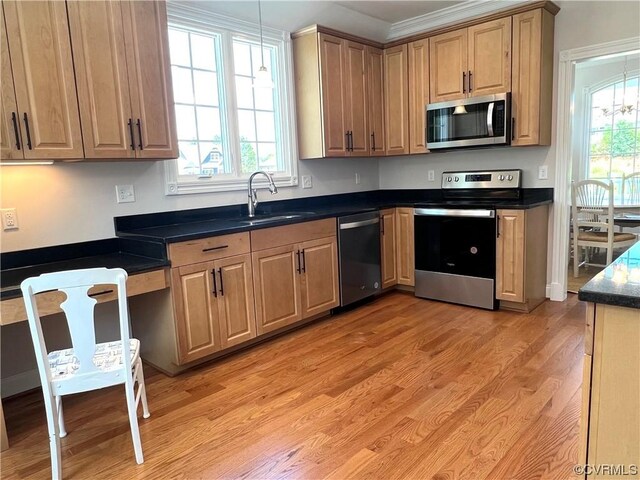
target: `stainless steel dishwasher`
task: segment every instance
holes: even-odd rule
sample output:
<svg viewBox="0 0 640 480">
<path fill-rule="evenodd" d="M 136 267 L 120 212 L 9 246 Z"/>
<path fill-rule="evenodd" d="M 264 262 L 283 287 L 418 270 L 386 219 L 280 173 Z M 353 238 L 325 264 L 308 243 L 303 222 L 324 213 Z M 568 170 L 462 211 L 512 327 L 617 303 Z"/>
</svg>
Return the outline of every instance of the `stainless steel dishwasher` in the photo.
<svg viewBox="0 0 640 480">
<path fill-rule="evenodd" d="M 340 305 L 344 306 L 365 298 L 379 292 L 381 288 L 381 264 L 379 212 L 375 211 L 340 217 L 338 219 L 339 261 L 340 267 Z"/>
</svg>

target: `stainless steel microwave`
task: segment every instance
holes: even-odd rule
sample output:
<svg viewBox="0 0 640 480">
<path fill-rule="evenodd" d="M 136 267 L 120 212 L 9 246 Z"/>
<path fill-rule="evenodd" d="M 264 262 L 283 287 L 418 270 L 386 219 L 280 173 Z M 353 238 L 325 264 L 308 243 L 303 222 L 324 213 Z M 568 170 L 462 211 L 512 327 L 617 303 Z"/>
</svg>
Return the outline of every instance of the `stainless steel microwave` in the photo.
<svg viewBox="0 0 640 480">
<path fill-rule="evenodd" d="M 511 138 L 510 132 L 511 120 L 511 93 L 499 94 L 431 104 L 427 106 L 426 114 L 427 118 L 427 148 L 430 150 L 485 146 L 509 145 Z"/>
</svg>

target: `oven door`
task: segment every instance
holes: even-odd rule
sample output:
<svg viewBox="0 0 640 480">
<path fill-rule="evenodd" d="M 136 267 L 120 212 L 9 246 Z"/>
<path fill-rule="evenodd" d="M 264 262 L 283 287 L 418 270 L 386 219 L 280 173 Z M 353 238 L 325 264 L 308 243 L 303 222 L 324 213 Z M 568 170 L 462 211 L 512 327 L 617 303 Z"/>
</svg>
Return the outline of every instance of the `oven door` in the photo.
<svg viewBox="0 0 640 480">
<path fill-rule="evenodd" d="M 431 104 L 427 107 L 427 148 L 431 150 L 460 147 L 500 145 L 507 145 L 510 141 L 509 123 L 510 115 L 510 93 Z"/>
<path fill-rule="evenodd" d="M 480 209 L 417 208 L 414 215 L 415 229 L 415 250 L 416 296 L 435 299 L 492 309 L 495 307 L 496 237 L 496 219 L 495 210 Z"/>
</svg>

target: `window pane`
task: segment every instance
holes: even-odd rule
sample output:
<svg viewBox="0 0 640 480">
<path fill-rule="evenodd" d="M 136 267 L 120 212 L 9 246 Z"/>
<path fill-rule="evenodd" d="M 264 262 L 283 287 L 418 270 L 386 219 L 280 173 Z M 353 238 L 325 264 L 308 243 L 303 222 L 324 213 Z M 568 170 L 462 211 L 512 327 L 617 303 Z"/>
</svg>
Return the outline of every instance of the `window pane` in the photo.
<svg viewBox="0 0 640 480">
<path fill-rule="evenodd" d="M 277 166 L 276 147 L 276 143 L 258 143 L 258 164 L 260 169 L 266 170 L 270 172 L 275 172 L 279 170 Z"/>
<path fill-rule="evenodd" d="M 196 175 L 200 174 L 200 167 L 198 150 L 198 146 L 196 142 L 181 142 L 179 144 L 179 148 L 178 169 L 179 175 Z"/>
<path fill-rule="evenodd" d="M 238 108 L 243 108 L 254 109 L 253 96 L 254 90 L 252 86 L 252 79 L 247 77 L 236 77 L 236 86 L 237 104 Z"/>
<path fill-rule="evenodd" d="M 273 111 L 274 107 L 273 101 L 275 89 L 265 88 L 254 88 L 255 102 L 255 108 L 259 110 L 266 110 Z"/>
<path fill-rule="evenodd" d="M 197 111 L 198 131 L 198 138 L 201 140 L 206 140 L 220 142 L 221 140 L 221 130 L 219 110 L 218 108 L 204 107 L 196 107 Z"/>
<path fill-rule="evenodd" d="M 270 112 L 256 112 L 257 138 L 258 141 L 267 141 L 274 142 L 276 138 L 275 137 L 275 121 L 274 114 Z"/>
<path fill-rule="evenodd" d="M 258 169 L 257 164 L 257 159 L 256 144 L 248 142 L 241 142 L 241 169 L 242 173 L 250 173 Z"/>
<path fill-rule="evenodd" d="M 169 29 L 170 58 L 172 64 L 177 65 L 190 66 L 189 50 L 188 33 L 179 30 Z"/>
<path fill-rule="evenodd" d="M 240 75 L 252 76 L 251 65 L 251 55 L 250 46 L 246 43 L 235 40 L 233 41 L 234 59 L 235 74 Z"/>
<path fill-rule="evenodd" d="M 239 132 L 241 141 L 246 140 L 255 141 L 256 137 L 255 130 L 255 123 L 254 113 L 251 111 L 243 110 L 239 110 L 238 114 Z"/>
<path fill-rule="evenodd" d="M 175 107 L 178 138 L 182 140 L 198 140 L 196 129 L 194 108 L 192 106 L 176 105 Z"/>
<path fill-rule="evenodd" d="M 207 36 L 199 35 L 191 33 L 191 53 L 193 61 L 193 67 L 208 70 L 216 70 L 216 60 L 214 38 Z"/>
<path fill-rule="evenodd" d="M 589 172 L 589 178 L 597 179 L 608 178 L 609 174 L 610 164 L 610 155 L 599 155 L 590 157 Z"/>
<path fill-rule="evenodd" d="M 195 88 L 195 103 L 202 105 L 218 106 L 218 89 L 216 73 L 199 71 L 193 71 Z"/>
<path fill-rule="evenodd" d="M 634 158 L 633 154 L 628 156 L 618 156 L 612 158 L 611 169 L 611 177 L 622 177 L 623 174 L 631 174 L 634 170 Z"/>
<path fill-rule="evenodd" d="M 200 146 L 201 163 L 202 175 L 213 175 L 225 173 L 230 173 L 225 171 L 224 159 L 222 145 L 221 143 L 201 142 Z"/>
<path fill-rule="evenodd" d="M 172 79 L 174 94 L 174 101 L 177 103 L 193 103 L 193 88 L 192 84 L 191 71 L 190 69 L 172 66 Z"/>
<path fill-rule="evenodd" d="M 262 64 L 262 59 L 261 54 L 260 45 L 252 45 L 253 69 L 254 76 Z M 272 47 L 264 46 L 263 53 L 264 61 L 264 65 L 270 73 L 272 72 L 271 61 L 271 56 L 273 49 Z"/>
</svg>

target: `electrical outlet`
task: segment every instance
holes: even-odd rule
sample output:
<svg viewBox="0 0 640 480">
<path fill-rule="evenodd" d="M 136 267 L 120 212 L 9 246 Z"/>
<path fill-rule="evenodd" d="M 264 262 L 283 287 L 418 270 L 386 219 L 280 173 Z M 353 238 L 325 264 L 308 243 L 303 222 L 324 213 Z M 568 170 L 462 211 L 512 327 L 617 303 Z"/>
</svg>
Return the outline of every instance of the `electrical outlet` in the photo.
<svg viewBox="0 0 640 480">
<path fill-rule="evenodd" d="M 18 224 L 17 213 L 15 208 L 9 208 L 7 209 L 2 209 L 2 222 L 4 231 L 11 230 L 18 230 Z"/>
<path fill-rule="evenodd" d="M 538 178 L 540 180 L 544 180 L 548 179 L 548 166 L 546 165 L 541 165 L 540 167 L 539 165 Z"/>
<path fill-rule="evenodd" d="M 116 185 L 116 193 L 117 203 L 128 203 L 135 202 L 135 193 L 133 185 Z"/>
<path fill-rule="evenodd" d="M 304 189 L 308 189 L 312 188 L 312 176 L 308 175 L 303 175 L 302 178 L 302 188 Z"/>
<path fill-rule="evenodd" d="M 356 172 L 355 175 L 355 184 L 357 185 L 361 183 L 361 179 L 360 174 Z"/>
<path fill-rule="evenodd" d="M 429 170 L 428 173 L 428 181 L 433 182 L 435 181 L 435 171 L 433 170 Z"/>
</svg>

